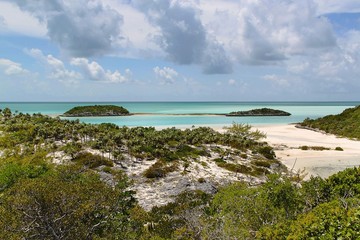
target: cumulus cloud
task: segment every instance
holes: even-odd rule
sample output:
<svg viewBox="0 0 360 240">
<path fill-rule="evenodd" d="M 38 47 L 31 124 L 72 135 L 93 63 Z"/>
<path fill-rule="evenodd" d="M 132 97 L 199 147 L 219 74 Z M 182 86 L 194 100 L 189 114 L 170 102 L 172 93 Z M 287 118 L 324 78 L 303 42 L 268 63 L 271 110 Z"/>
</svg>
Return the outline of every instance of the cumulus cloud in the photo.
<svg viewBox="0 0 360 240">
<path fill-rule="evenodd" d="M 123 17 L 116 11 L 96 0 L 91 1 L 87 0 L 69 1 L 71 0 L 45 0 L 33 1 L 13 0 L 12 2 L 17 4 L 22 10 L 30 13 L 42 22 L 46 24 L 47 28 L 47 34 L 51 40 L 59 45 L 67 53 L 72 56 L 79 57 L 85 57 L 101 55 L 109 53 L 114 50 L 121 40 L 120 28 L 123 22 Z"/>
<path fill-rule="evenodd" d="M 179 73 L 173 69 L 169 67 L 165 67 L 161 68 L 157 66 L 153 69 L 157 79 L 159 80 L 161 84 L 171 84 L 175 83 L 176 79 L 179 77 Z"/>
<path fill-rule="evenodd" d="M 159 29 L 153 38 L 166 53 L 169 59 L 176 63 L 183 64 L 198 64 L 202 66 L 204 73 L 211 74 L 232 72 L 233 64 L 269 65 L 278 64 L 285 61 L 294 56 L 310 54 L 314 51 L 323 51 L 336 46 L 336 39 L 331 24 L 326 18 L 318 16 L 317 4 L 312 1 L 271 1 L 261 0 L 257 1 L 247 0 L 232 1 L 234 0 L 184 1 L 175 0 L 171 1 L 147 1 L 133 0 L 132 4 L 143 12 L 151 24 Z"/>
<path fill-rule="evenodd" d="M 31 15 L 30 13 L 21 11 L 18 6 L 13 4 L 9 2 L 0 2 L 0 32 L 8 33 L 12 33 L 34 37 L 40 37 L 42 38 L 46 36 L 46 28 L 44 24 L 40 23 L 38 19 Z"/>
<path fill-rule="evenodd" d="M 81 0 L 77 1 L 63 0 L 44 0 L 34 1 L 12 0 L 23 10 L 31 14 L 47 26 L 47 34 L 51 40 L 59 45 L 61 49 L 74 57 L 84 58 L 106 54 L 125 55 L 125 51 L 137 53 L 138 57 L 153 56 L 149 53 L 152 49 L 157 58 L 165 56 L 172 62 L 185 65 L 194 64 L 199 65 L 205 74 L 223 74 L 232 72 L 236 64 L 259 65 L 280 65 L 300 56 L 320 55 L 338 48 L 338 42 L 331 24 L 327 18 L 321 15 L 325 13 L 357 9 L 359 5 L 355 0 L 336 1 L 314 0 L 297 1 L 289 0 L 270 1 L 266 0 L 209 0 L 205 1 L 191 0 L 186 1 L 176 0 L 138 0 L 126 1 L 104 0 Z M 125 50 L 124 46 L 137 49 Z M 302 70 L 293 68 L 294 73 Z"/>
<path fill-rule="evenodd" d="M 105 70 L 101 65 L 94 61 L 90 62 L 88 59 L 84 58 L 75 58 L 70 61 L 72 65 L 80 67 L 85 73 L 87 77 L 91 80 L 104 82 L 115 83 L 123 83 L 128 81 L 132 79 L 132 73 L 129 68 L 125 70 L 125 74 L 123 75 L 117 70 L 113 72 L 109 70 Z"/>
<path fill-rule="evenodd" d="M 44 55 L 42 51 L 38 49 L 31 49 L 27 51 L 29 55 L 42 62 L 50 71 L 48 78 L 53 79 L 59 80 L 61 82 L 70 83 L 74 83 L 78 80 L 82 78 L 82 76 L 80 73 L 70 70 L 66 69 L 65 65 L 64 64 L 61 60 L 56 58 L 51 55 Z"/>
<path fill-rule="evenodd" d="M 135 0 L 133 2 L 135 6 L 144 12 L 146 16 L 153 25 L 157 26 L 160 30 L 159 34 L 155 35 L 152 39 L 166 52 L 169 59 L 174 62 L 180 64 L 201 64 L 205 73 L 229 73 L 232 69 L 231 62 L 228 58 L 226 53 L 222 45 L 208 35 L 199 17 L 200 11 L 191 1 L 187 2 L 181 1 L 145 1 Z"/>
<path fill-rule="evenodd" d="M 317 12 L 317 5 L 310 1 L 271 1 L 261 0 L 257 1 L 245 0 L 235 1 L 227 0 L 223 7 L 218 8 L 220 2 L 217 0 L 210 0 L 205 2 L 201 2 L 202 9 L 206 9 L 207 13 L 203 15 L 203 21 L 207 28 L 207 32 L 212 32 L 218 40 L 222 42 L 227 52 L 240 63 L 245 64 L 260 64 L 265 65 L 272 64 L 276 64 L 296 55 L 300 54 L 304 55 L 317 49 L 322 50 L 336 46 L 335 36 L 331 25 L 326 18 L 318 17 Z M 217 5 L 217 7 L 210 7 L 211 3 Z"/>
<path fill-rule="evenodd" d="M 206 43 L 206 33 L 200 21 L 197 17 L 195 9 L 191 7 L 182 5 L 176 2 L 166 1 L 137 1 L 141 3 L 141 7 L 146 13 L 147 17 L 161 29 L 161 35 L 156 39 L 161 47 L 168 53 L 171 60 L 180 64 L 190 64 L 194 62 L 199 62 Z"/>
<path fill-rule="evenodd" d="M 16 75 L 20 75 L 29 73 L 29 71 L 23 68 L 21 64 L 19 63 L 14 62 L 8 59 L 6 59 L 0 58 L 0 69 L 4 71 L 4 74 L 9 76 Z"/>
<path fill-rule="evenodd" d="M 336 85 L 335 89 L 340 87 L 354 90 L 354 86 L 360 87 L 360 83 L 357 78 L 360 74 L 359 63 L 360 65 L 360 31 L 353 30 L 348 32 L 342 37 L 338 39 L 338 47 L 312 56 L 308 56 L 307 58 L 293 59 L 287 63 L 288 72 L 296 74 L 304 79 L 304 81 L 309 81 L 313 85 L 317 83 L 324 85 Z"/>
</svg>

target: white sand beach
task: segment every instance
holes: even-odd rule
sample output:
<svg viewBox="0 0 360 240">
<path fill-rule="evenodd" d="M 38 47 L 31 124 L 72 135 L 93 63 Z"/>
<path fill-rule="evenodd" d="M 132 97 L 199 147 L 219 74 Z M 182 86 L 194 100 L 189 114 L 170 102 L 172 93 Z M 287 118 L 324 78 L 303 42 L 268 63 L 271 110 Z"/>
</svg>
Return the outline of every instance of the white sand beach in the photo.
<svg viewBox="0 0 360 240">
<path fill-rule="evenodd" d="M 269 125 L 257 125 L 253 126 L 254 129 L 258 129 L 263 132 L 266 133 L 267 137 L 264 141 L 268 142 L 275 150 L 277 158 L 286 166 L 294 171 L 303 170 L 307 173 L 305 179 L 309 179 L 311 175 L 325 178 L 335 173 L 350 167 L 360 166 L 360 141 L 351 140 L 346 138 L 340 138 L 330 134 L 325 134 L 305 129 L 296 128 L 294 124 L 273 124 Z M 315 146 L 329 148 L 331 150 L 324 150 L 320 151 L 316 150 L 301 150 L 300 146 L 307 146 L 311 147 Z M 208 125 L 217 131 L 224 132 L 224 125 Z M 190 128 L 192 126 L 176 126 L 181 129 Z M 337 147 L 341 147 L 344 151 L 338 151 L 334 149 Z M 169 127 L 168 126 L 158 127 L 157 128 L 158 130 Z"/>
<path fill-rule="evenodd" d="M 312 175 L 316 176 L 327 177 L 346 168 L 352 167 L 360 165 L 360 141 L 356 141 L 343 138 L 339 138 L 333 135 L 321 133 L 309 130 L 296 128 L 295 125 L 269 125 L 265 126 L 256 126 L 254 127 L 266 133 L 267 137 L 266 141 L 275 148 L 276 156 L 290 169 L 294 169 L 295 171 L 304 169 L 308 174 L 306 178 L 308 178 Z M 317 150 L 302 150 L 298 148 L 305 145 L 308 146 L 319 146 L 329 148 L 332 150 L 315 151 Z M 333 150 L 337 147 L 341 147 L 344 151 L 339 151 Z"/>
</svg>

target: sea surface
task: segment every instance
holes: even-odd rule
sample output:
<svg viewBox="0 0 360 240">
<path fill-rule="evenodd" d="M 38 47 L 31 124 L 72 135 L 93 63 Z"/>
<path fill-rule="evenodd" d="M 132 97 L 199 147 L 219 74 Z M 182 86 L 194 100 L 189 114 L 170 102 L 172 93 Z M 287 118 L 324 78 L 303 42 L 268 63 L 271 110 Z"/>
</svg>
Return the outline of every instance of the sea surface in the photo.
<svg viewBox="0 0 360 240">
<path fill-rule="evenodd" d="M 54 116 L 60 115 L 72 108 L 76 106 L 110 104 L 124 107 L 132 113 L 145 113 L 141 115 L 137 115 L 116 117 L 85 117 L 79 118 L 82 122 L 95 124 L 102 123 L 113 123 L 122 126 L 143 126 L 166 127 L 219 126 L 223 126 L 230 125 L 234 122 L 239 123 L 246 123 L 252 125 L 287 124 L 300 122 L 307 118 L 317 118 L 332 114 L 338 114 L 347 108 L 360 105 L 360 102 L 60 102 L 0 102 L 0 109 L 9 108 L 14 112 L 30 113 L 28 114 L 39 113 Z M 257 117 L 234 117 L 216 116 L 210 114 L 226 114 L 233 111 L 242 111 L 265 107 L 286 111 L 292 114 L 291 116 Z M 210 115 L 185 115 L 188 114 L 208 114 Z M 77 119 L 75 118 L 66 118 L 69 119 Z"/>
</svg>

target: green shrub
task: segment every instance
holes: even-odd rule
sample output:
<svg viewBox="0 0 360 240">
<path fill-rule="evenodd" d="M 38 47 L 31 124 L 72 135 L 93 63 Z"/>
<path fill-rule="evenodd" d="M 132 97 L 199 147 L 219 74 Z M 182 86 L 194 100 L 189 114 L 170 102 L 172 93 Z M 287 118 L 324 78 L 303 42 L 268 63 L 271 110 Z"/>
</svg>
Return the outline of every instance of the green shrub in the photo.
<svg viewBox="0 0 360 240">
<path fill-rule="evenodd" d="M 91 169 L 94 169 L 100 166 L 104 166 L 113 167 L 113 162 L 110 160 L 99 155 L 95 155 L 87 152 L 84 152 L 80 153 L 75 157 L 73 161 L 78 162 L 76 163 L 82 165 L 86 166 Z"/>
<path fill-rule="evenodd" d="M 326 150 L 330 150 L 330 148 L 319 146 L 313 146 L 312 145 L 311 150 L 320 151 Z"/>
<path fill-rule="evenodd" d="M 301 150 L 309 150 L 309 147 L 307 146 L 303 146 L 299 147 Z"/>
<path fill-rule="evenodd" d="M 199 177 L 201 178 L 198 178 L 198 182 L 201 183 L 205 183 L 206 181 L 203 177 Z"/>
<path fill-rule="evenodd" d="M 326 147 L 320 146 L 300 146 L 299 148 L 302 150 L 311 150 L 318 151 L 329 150 L 331 149 Z"/>
<path fill-rule="evenodd" d="M 175 164 L 168 165 L 167 163 L 161 160 L 159 160 L 151 166 L 146 170 L 144 171 L 143 175 L 147 178 L 161 178 L 166 176 L 166 174 L 174 171 L 178 169 L 177 165 Z"/>
<path fill-rule="evenodd" d="M 274 150 L 273 152 L 273 148 L 269 146 L 262 146 L 264 147 L 260 147 L 256 150 L 261 154 L 266 158 L 269 159 L 275 159 L 276 156 Z"/>
<path fill-rule="evenodd" d="M 335 150 L 338 151 L 344 151 L 343 148 L 339 147 L 336 147 Z"/>
<path fill-rule="evenodd" d="M 257 166 L 268 168 L 270 168 L 271 164 L 269 161 L 255 160 L 251 162 L 253 163 L 253 164 Z"/>
</svg>

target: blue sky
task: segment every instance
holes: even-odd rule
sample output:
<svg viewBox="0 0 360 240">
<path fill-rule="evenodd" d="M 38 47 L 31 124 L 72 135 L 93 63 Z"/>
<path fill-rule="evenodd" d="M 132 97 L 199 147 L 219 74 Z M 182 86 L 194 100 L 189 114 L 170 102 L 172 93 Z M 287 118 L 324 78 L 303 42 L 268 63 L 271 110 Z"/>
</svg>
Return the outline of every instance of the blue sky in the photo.
<svg viewBox="0 0 360 240">
<path fill-rule="evenodd" d="M 34 1 L 12 0 L 0 0 L 0 101 L 337 101 L 360 100 L 360 1 L 356 0 L 155 0 L 42 0 Z"/>
</svg>

